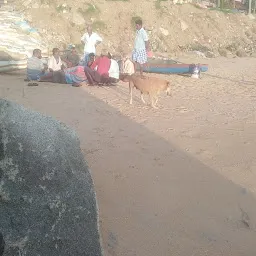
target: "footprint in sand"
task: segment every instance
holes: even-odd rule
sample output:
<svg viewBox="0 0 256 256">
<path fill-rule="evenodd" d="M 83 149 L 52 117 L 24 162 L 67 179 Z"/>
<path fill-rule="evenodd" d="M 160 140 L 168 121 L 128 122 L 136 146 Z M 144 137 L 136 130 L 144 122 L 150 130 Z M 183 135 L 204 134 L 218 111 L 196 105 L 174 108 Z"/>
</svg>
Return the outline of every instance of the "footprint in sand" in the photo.
<svg viewBox="0 0 256 256">
<path fill-rule="evenodd" d="M 208 151 L 209 150 L 200 149 L 200 150 L 196 152 L 196 154 L 204 158 L 209 158 L 207 159 L 213 158 L 213 156 L 212 152 Z"/>
<path fill-rule="evenodd" d="M 177 110 L 178 112 L 183 113 L 189 112 L 189 111 L 186 107 L 182 106 L 179 107 L 174 110 Z"/>
</svg>

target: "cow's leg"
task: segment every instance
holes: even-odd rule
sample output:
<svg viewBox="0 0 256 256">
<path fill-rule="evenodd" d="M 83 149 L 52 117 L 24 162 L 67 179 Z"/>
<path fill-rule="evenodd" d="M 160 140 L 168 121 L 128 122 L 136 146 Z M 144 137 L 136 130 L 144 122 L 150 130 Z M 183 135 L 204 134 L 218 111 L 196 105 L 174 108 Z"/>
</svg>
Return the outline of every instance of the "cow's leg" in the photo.
<svg viewBox="0 0 256 256">
<path fill-rule="evenodd" d="M 129 81 L 129 87 L 130 99 L 130 103 L 132 106 L 133 100 L 133 83 L 130 79 Z"/>
<path fill-rule="evenodd" d="M 143 93 L 141 93 L 141 100 L 145 105 L 146 103 L 144 99 L 143 94 Z"/>
<path fill-rule="evenodd" d="M 151 106 L 155 109 L 157 109 L 157 108 L 155 104 L 155 96 L 151 95 L 149 95 L 150 97 L 151 102 Z"/>
</svg>

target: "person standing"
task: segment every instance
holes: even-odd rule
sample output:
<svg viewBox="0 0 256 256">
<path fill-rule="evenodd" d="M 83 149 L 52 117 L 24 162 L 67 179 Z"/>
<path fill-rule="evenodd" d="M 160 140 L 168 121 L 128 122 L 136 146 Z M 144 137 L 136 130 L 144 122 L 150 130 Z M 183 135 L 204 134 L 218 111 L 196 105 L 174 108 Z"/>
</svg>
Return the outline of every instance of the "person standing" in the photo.
<svg viewBox="0 0 256 256">
<path fill-rule="evenodd" d="M 97 45 L 98 45 L 103 41 L 101 37 L 96 33 L 92 31 L 92 27 L 90 24 L 87 28 L 87 32 L 81 37 L 81 41 L 84 45 L 84 57 L 85 65 L 86 67 L 89 60 L 89 54 L 92 53 L 96 54 L 96 49 Z"/>
<path fill-rule="evenodd" d="M 147 62 L 147 53 L 149 50 L 149 38 L 147 33 L 143 27 L 142 26 L 142 21 L 143 20 L 139 19 L 135 21 L 136 29 L 136 35 L 135 39 L 134 48 L 132 55 L 132 60 L 134 64 L 136 71 L 136 65 L 139 64 L 141 77 L 142 75 L 143 77 L 143 68 L 144 66 Z"/>
<path fill-rule="evenodd" d="M 109 77 L 110 78 L 106 79 L 106 83 L 108 84 L 117 83 L 119 81 L 120 75 L 119 65 L 118 63 L 110 53 L 107 55 L 109 55 L 108 58 L 109 58 L 111 62 L 110 67 L 108 73 Z"/>
</svg>

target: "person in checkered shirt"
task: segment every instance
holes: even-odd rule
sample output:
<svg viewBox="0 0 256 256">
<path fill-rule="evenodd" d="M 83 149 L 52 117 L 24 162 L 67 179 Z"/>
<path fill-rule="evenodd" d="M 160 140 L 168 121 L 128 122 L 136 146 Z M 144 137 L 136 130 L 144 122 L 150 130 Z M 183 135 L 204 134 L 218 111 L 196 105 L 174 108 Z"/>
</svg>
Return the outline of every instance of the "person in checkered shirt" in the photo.
<svg viewBox="0 0 256 256">
<path fill-rule="evenodd" d="M 142 21 L 143 20 L 139 19 L 135 21 L 136 29 L 136 35 L 133 53 L 132 54 L 132 60 L 135 66 L 135 71 L 136 69 L 136 65 L 139 64 L 140 68 L 140 73 L 143 78 L 143 68 L 144 66 L 147 62 L 147 53 L 149 50 L 149 38 L 147 33 L 143 27 L 142 26 Z"/>
</svg>

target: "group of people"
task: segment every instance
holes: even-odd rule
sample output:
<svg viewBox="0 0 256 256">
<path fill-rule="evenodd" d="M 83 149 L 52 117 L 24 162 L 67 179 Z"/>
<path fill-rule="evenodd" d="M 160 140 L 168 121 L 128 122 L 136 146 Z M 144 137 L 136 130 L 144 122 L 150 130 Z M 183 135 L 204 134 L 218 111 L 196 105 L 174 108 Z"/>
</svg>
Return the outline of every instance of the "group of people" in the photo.
<svg viewBox="0 0 256 256">
<path fill-rule="evenodd" d="M 81 61 L 74 45 L 71 45 L 69 51 L 61 56 L 59 48 L 53 48 L 52 54 L 47 63 L 43 62 L 40 49 L 34 49 L 32 57 L 28 59 L 27 68 L 27 80 L 32 81 L 44 81 L 58 83 L 72 84 L 74 86 L 79 87 L 85 84 L 93 85 L 98 84 L 113 84 L 121 80 L 125 81 L 127 77 L 135 72 L 138 63 L 141 76 L 143 76 L 143 67 L 146 62 L 149 49 L 149 42 L 147 33 L 142 26 L 142 21 L 138 19 L 135 23 L 137 28 L 134 48 L 131 61 L 129 54 L 123 54 L 122 58 L 119 61 L 105 49 L 103 49 L 99 57 L 96 57 L 96 51 L 97 45 L 104 41 L 97 33 L 93 32 L 91 26 L 87 26 L 87 32 L 82 36 L 81 40 L 84 45 L 84 55 Z M 35 83 L 28 83 L 31 85 L 38 85 Z"/>
</svg>

